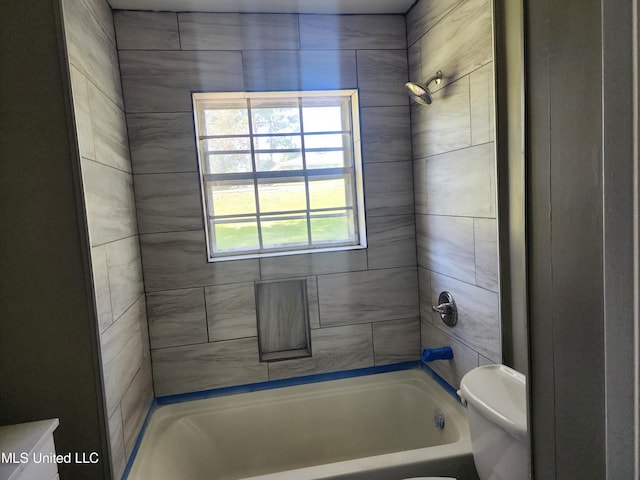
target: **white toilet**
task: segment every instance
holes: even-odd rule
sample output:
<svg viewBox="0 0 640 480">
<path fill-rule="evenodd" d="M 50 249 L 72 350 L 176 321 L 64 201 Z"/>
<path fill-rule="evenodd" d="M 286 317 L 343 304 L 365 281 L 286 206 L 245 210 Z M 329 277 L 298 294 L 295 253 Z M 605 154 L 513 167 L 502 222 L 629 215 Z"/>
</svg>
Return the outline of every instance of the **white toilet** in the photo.
<svg viewBox="0 0 640 480">
<path fill-rule="evenodd" d="M 462 378 L 459 395 L 468 408 L 467 414 L 469 425 L 474 461 L 480 480 L 528 480 L 528 450 L 526 396 L 526 381 L 524 375 L 504 365 L 488 365 L 473 369 Z"/>
<path fill-rule="evenodd" d="M 462 378 L 461 387 L 458 393 L 463 403 L 467 405 L 467 411 L 474 461 L 480 480 L 528 480 L 528 448 L 526 402 L 526 383 L 524 375 L 504 365 L 488 365 L 473 369 Z M 407 480 L 456 480 L 452 478 L 439 477 L 415 477 Z"/>
</svg>

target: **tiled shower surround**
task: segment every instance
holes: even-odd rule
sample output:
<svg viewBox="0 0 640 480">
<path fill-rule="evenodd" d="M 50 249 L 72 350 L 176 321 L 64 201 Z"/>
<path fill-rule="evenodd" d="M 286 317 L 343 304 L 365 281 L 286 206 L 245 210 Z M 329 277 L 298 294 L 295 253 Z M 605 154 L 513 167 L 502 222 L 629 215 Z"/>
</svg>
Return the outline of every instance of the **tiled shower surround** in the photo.
<svg viewBox="0 0 640 480">
<path fill-rule="evenodd" d="M 91 258 L 98 323 L 112 466 L 114 478 L 121 477 L 153 398 L 147 322 L 132 176 L 112 14 L 104 0 L 64 0 L 62 4 L 78 146 L 80 156 L 84 199 L 91 246 Z"/>
<path fill-rule="evenodd" d="M 497 246 L 496 165 L 494 123 L 494 91 L 492 21 L 491 2 L 487 0 L 439 1 L 422 1 L 407 14 L 409 66 L 411 80 L 425 81 L 439 70 L 443 71 L 444 81 L 434 88 L 433 103 L 428 108 L 415 104 L 411 106 L 417 246 L 421 315 L 421 337 L 423 347 L 450 345 L 454 352 L 454 360 L 446 362 L 433 362 L 432 367 L 453 385 L 458 385 L 461 377 L 472 368 L 488 363 L 502 363 L 501 350 Z M 450 291 L 457 303 L 459 314 L 458 325 L 449 329 L 429 307 L 437 303 L 439 292 Z"/>
<path fill-rule="evenodd" d="M 491 12 L 489 0 L 467 0 L 460 2 L 420 2 L 406 17 L 394 15 L 305 15 L 142 12 L 116 11 L 115 22 L 136 194 L 156 396 L 417 359 L 420 346 L 452 345 L 457 359 L 435 367 L 454 385 L 467 370 L 485 362 L 501 361 L 498 306 L 495 157 L 493 139 L 493 89 Z M 368 249 L 336 253 L 322 253 L 207 263 L 190 98 L 191 91 L 254 91 L 359 88 L 360 94 Z M 285 278 L 307 278 L 313 357 L 272 363 L 259 363 L 253 282 Z M 423 81 L 441 68 L 446 76 L 430 108 L 410 104 L 402 85 L 408 78 Z M 429 311 L 441 290 L 451 290 L 460 308 L 460 323 L 449 330 Z"/>
<path fill-rule="evenodd" d="M 359 15 L 353 16 L 262 14 L 169 13 L 116 11 L 114 15 L 130 144 L 147 303 L 155 393 L 159 396 L 331 371 L 394 363 L 418 358 L 420 320 L 415 236 L 409 100 L 404 91 L 407 73 L 405 18 L 401 15 Z M 359 88 L 360 96 L 368 249 L 207 263 L 191 106 L 191 91 L 254 91 Z M 255 304 L 254 281 L 306 277 L 309 301 L 312 357 L 267 363 L 259 362 Z"/>
</svg>

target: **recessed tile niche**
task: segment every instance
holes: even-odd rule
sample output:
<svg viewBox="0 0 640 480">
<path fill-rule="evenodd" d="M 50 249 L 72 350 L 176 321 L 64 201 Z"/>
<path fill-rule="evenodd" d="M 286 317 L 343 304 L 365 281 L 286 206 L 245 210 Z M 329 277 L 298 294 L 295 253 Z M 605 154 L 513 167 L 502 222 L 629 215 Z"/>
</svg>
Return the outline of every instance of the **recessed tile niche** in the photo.
<svg viewBox="0 0 640 480">
<path fill-rule="evenodd" d="M 260 361 L 266 362 L 311 356 L 311 346 L 309 330 L 309 323 L 306 279 L 294 279 L 277 281 L 261 282 L 256 283 L 256 300 L 258 331 L 260 354 Z"/>
</svg>

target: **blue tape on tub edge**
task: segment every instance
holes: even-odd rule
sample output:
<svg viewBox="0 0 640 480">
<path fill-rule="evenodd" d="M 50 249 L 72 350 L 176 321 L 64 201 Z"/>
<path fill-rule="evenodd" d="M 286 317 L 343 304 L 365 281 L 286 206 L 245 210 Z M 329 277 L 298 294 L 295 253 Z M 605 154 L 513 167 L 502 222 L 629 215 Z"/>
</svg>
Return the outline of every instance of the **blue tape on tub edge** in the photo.
<svg viewBox="0 0 640 480">
<path fill-rule="evenodd" d="M 189 401 L 198 400 L 241 393 L 246 393 L 265 390 L 320 382 L 375 374 L 409 369 L 419 367 L 420 361 L 402 362 L 401 363 L 379 366 L 310 375 L 278 380 L 269 381 L 221 388 L 160 397 L 155 398 L 158 406 L 167 405 Z"/>
<path fill-rule="evenodd" d="M 122 476 L 120 480 L 127 480 L 138 452 L 152 414 L 160 406 L 240 393 L 244 393 L 320 382 L 397 371 L 420 368 L 428 374 L 448 393 L 461 403 L 454 387 L 453 387 L 422 361 L 412 361 L 402 363 L 325 373 L 257 383 L 201 391 L 154 398 L 148 411 Z"/>
<path fill-rule="evenodd" d="M 122 475 L 121 480 L 127 480 L 138 452 L 140 446 L 148 425 L 152 414 L 157 409 L 158 405 L 155 398 L 154 398 L 150 406 L 140 431 L 138 435 L 130 456 L 125 467 L 125 469 Z"/>
<path fill-rule="evenodd" d="M 438 374 L 427 364 L 421 361 L 420 364 L 423 370 L 425 370 L 437 383 L 459 403 L 461 404 L 461 400 L 457 393 L 457 389 L 452 386 L 444 379 Z"/>
</svg>

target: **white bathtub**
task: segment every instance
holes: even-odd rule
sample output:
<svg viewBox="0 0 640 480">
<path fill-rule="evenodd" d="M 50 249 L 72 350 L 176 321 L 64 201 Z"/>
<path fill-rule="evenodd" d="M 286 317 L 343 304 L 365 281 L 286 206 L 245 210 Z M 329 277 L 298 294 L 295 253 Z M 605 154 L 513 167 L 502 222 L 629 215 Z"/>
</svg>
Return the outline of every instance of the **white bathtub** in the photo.
<svg viewBox="0 0 640 480">
<path fill-rule="evenodd" d="M 472 458 L 469 433 L 464 409 L 421 369 L 413 369 L 192 401 L 160 407 L 152 415 L 127 480 L 303 480 L 307 479 L 394 480 L 417 475 L 447 475 L 463 480 L 477 480 Z M 445 427 L 439 430 L 433 421 L 438 410 L 445 418 Z"/>
</svg>

